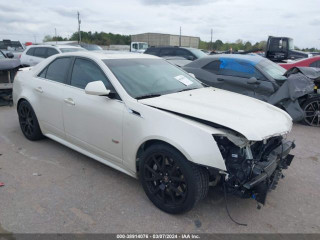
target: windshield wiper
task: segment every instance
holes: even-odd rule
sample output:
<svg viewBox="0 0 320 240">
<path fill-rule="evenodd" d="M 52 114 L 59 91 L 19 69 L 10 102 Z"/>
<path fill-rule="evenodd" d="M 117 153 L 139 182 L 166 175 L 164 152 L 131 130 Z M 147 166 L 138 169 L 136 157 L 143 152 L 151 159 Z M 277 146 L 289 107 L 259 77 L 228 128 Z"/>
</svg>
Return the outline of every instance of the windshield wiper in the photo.
<svg viewBox="0 0 320 240">
<path fill-rule="evenodd" d="M 142 99 L 150 98 L 157 97 L 161 96 L 161 94 L 146 94 L 148 95 L 144 95 L 136 97 L 137 100 Z"/>
<path fill-rule="evenodd" d="M 184 89 L 177 92 L 181 92 L 188 91 L 197 89 L 199 88 L 186 88 L 188 89 Z"/>
</svg>

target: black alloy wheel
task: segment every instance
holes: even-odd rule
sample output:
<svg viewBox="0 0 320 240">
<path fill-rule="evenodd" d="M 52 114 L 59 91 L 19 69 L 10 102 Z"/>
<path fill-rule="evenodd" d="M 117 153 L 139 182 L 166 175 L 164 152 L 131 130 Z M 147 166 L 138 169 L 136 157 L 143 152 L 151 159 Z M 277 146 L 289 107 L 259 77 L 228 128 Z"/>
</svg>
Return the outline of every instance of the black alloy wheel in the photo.
<svg viewBox="0 0 320 240">
<path fill-rule="evenodd" d="M 32 140 L 38 140 L 42 138 L 43 138 L 43 136 L 36 116 L 31 106 L 27 101 L 24 101 L 19 104 L 18 108 L 18 112 L 20 127 L 23 133 L 27 139 Z"/>
<path fill-rule="evenodd" d="M 177 205 L 185 200 L 187 193 L 188 189 L 186 181 L 183 174 L 176 161 L 169 156 L 165 154 L 161 153 L 154 153 L 148 157 L 145 164 L 143 169 L 146 183 L 149 190 L 153 195 L 165 204 L 172 205 L 172 206 Z"/>
<path fill-rule="evenodd" d="M 304 103 L 303 107 L 302 107 L 305 113 L 305 116 L 303 122 L 309 126 L 320 127 L 320 98 L 311 98 Z"/>
<path fill-rule="evenodd" d="M 164 144 L 157 144 L 148 148 L 144 153 L 140 161 L 140 179 L 146 193 L 149 198 L 157 207 L 166 212 L 174 214 L 185 212 L 190 210 L 197 202 L 205 197 L 208 191 L 209 174 L 207 170 L 188 161 L 181 153 L 171 146 Z"/>
</svg>

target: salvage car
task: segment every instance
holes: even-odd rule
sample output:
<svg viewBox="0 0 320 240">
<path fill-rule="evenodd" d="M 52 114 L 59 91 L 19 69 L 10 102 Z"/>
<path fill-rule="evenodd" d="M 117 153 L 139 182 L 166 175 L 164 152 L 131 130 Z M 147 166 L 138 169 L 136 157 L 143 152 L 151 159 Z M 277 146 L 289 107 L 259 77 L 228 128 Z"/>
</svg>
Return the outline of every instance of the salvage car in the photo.
<svg viewBox="0 0 320 240">
<path fill-rule="evenodd" d="M 143 53 L 161 57 L 163 58 L 170 57 L 181 57 L 191 61 L 207 56 L 204 52 L 200 50 L 195 48 L 181 47 L 173 47 L 169 46 L 165 47 L 150 47 Z"/>
<path fill-rule="evenodd" d="M 316 86 L 314 80 L 301 73 L 286 75 L 286 70 L 277 64 L 263 57 L 253 54 L 244 55 L 238 54 L 223 54 L 221 55 L 214 55 L 199 59 L 184 66 L 183 69 L 190 73 L 192 73 L 201 81 L 207 85 L 227 90 L 249 96 L 269 103 L 287 111 L 295 122 L 302 122 L 311 126 L 320 126 L 320 95 L 315 90 Z"/>
<path fill-rule="evenodd" d="M 299 60 L 291 62 L 285 63 L 280 63 L 279 65 L 284 68 L 288 70 L 289 70 L 295 67 L 311 67 L 320 68 L 320 56 L 314 56 L 316 57 L 312 57 Z"/>
<path fill-rule="evenodd" d="M 243 197 L 251 197 L 262 203 L 265 202 L 267 192 L 276 186 L 283 170 L 289 166 L 293 158 L 289 153 L 294 146 L 293 142 L 285 139 L 292 127 L 292 120 L 286 112 L 269 104 L 235 93 L 206 86 L 179 68 L 158 57 L 144 54 L 108 54 L 92 52 L 78 52 L 54 55 L 32 68 L 20 69 L 14 82 L 13 100 L 18 112 L 20 127 L 25 137 L 30 140 L 38 140 L 45 136 L 133 177 L 139 178 L 148 198 L 160 209 L 169 213 L 180 213 L 190 210 L 195 204 L 206 196 L 210 181 L 212 186 L 220 180 L 226 192 L 236 194 Z"/>
<path fill-rule="evenodd" d="M 12 59 L 14 55 L 10 52 L 9 52 L 5 54 L 0 50 L 0 106 L 2 105 L 6 105 L 10 104 L 12 96 L 12 89 L 13 83 L 12 85 L 16 72 L 17 72 L 19 67 L 20 67 L 20 63 L 19 59 Z"/>
<path fill-rule="evenodd" d="M 22 65 L 26 67 L 35 65 L 47 58 L 53 55 L 61 53 L 69 52 L 86 51 L 84 48 L 75 46 L 67 45 L 32 45 L 27 47 L 25 51 L 21 54 L 20 59 Z"/>
</svg>

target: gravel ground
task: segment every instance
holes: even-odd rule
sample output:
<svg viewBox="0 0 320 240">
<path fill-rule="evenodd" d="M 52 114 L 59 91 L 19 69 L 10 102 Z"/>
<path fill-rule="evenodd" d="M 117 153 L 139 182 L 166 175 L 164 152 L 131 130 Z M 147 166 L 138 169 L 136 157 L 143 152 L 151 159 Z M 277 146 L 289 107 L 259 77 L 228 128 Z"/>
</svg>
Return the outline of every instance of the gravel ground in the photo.
<svg viewBox="0 0 320 240">
<path fill-rule="evenodd" d="M 226 212 L 222 192 L 216 189 L 210 189 L 208 197 L 197 205 L 192 211 L 182 215 L 169 215 L 157 209 L 147 198 L 138 181 L 49 139 L 45 139 L 37 142 L 32 142 L 25 139 L 20 130 L 15 109 L 11 107 L 0 107 L 0 181 L 6 185 L 0 188 L 0 233 L 6 232 L 23 233 L 77 233 L 160 232 L 233 233 L 320 233 L 320 151 L 319 147 L 320 139 L 320 129 L 296 124 L 288 138 L 296 140 L 297 147 L 293 152 L 295 156 L 290 168 L 285 171 L 286 178 L 281 180 L 277 189 L 268 195 L 267 203 L 261 210 L 257 210 L 255 201 L 233 197 L 229 197 L 229 206 L 232 216 L 240 222 L 247 223 L 247 227 L 235 225 L 229 218 Z"/>
</svg>

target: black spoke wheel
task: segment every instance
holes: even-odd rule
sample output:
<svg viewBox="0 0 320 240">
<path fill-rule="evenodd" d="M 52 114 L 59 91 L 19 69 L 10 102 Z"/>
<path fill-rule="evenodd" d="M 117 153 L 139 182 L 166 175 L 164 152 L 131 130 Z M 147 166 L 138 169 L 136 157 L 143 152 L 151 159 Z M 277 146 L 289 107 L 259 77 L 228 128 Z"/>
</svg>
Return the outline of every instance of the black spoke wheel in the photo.
<svg viewBox="0 0 320 240">
<path fill-rule="evenodd" d="M 320 98 L 311 98 L 304 103 L 302 109 L 304 110 L 305 116 L 303 122 L 308 125 L 311 126 L 320 127 Z"/>
<path fill-rule="evenodd" d="M 205 169 L 191 163 L 178 151 L 172 147 L 164 144 L 158 144 L 148 148 L 143 155 L 140 161 L 140 179 L 146 193 L 149 198 L 157 207 L 166 212 L 171 213 L 181 213 L 189 210 L 201 199 L 206 195 L 208 188 L 208 173 Z"/>
<path fill-rule="evenodd" d="M 32 140 L 38 140 L 42 138 L 43 138 L 43 136 L 36 116 L 31 106 L 27 101 L 24 101 L 18 104 L 18 112 L 20 127 L 23 133 L 27 139 Z"/>
</svg>

